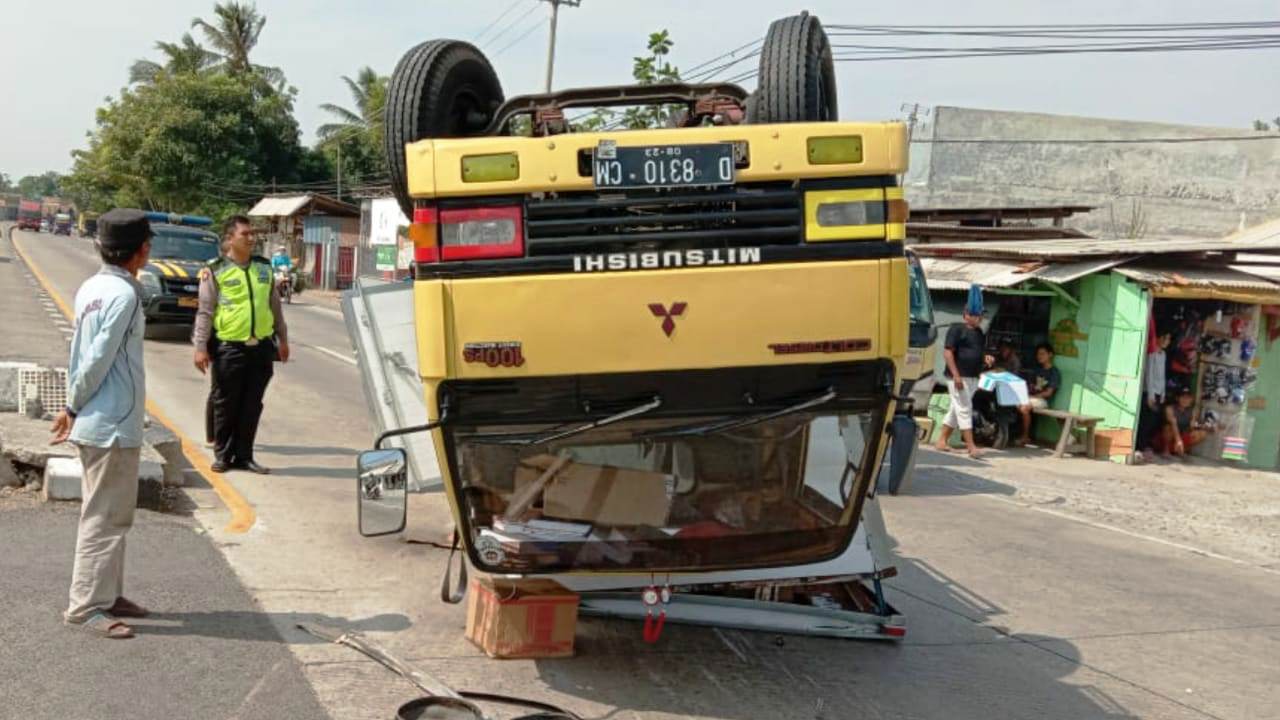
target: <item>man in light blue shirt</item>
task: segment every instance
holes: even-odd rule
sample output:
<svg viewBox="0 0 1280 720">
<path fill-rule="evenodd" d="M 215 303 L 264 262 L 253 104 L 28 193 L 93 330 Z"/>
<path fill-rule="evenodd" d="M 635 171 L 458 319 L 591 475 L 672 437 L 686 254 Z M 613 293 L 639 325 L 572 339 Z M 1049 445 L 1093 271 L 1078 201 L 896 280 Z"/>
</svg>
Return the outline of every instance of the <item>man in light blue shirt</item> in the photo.
<svg viewBox="0 0 1280 720">
<path fill-rule="evenodd" d="M 76 445 L 83 468 L 81 511 L 69 605 L 64 619 L 109 639 L 133 637 L 133 630 L 119 618 L 146 616 L 146 610 L 123 597 L 125 541 L 136 507 L 145 400 L 143 345 L 145 318 L 141 308 L 141 288 L 134 274 L 149 261 L 151 231 L 146 215 L 137 210 L 115 209 L 100 216 L 98 248 L 103 264 L 99 272 L 84 282 L 75 297 L 75 327 L 69 363 L 67 405 L 54 421 L 54 444 L 69 440 Z"/>
</svg>

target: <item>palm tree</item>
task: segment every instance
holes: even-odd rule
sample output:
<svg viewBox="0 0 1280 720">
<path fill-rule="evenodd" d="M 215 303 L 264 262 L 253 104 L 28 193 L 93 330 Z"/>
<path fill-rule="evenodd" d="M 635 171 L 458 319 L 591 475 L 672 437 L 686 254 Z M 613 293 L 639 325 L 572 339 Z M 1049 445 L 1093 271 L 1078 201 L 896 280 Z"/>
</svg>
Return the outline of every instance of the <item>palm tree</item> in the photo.
<svg viewBox="0 0 1280 720">
<path fill-rule="evenodd" d="M 130 83 L 143 84 L 150 84 L 163 74 L 175 75 L 188 74 L 195 74 L 206 70 L 217 61 L 217 56 L 198 44 L 189 33 L 185 33 L 179 43 L 157 42 L 156 47 L 165 58 L 163 64 L 144 59 L 137 60 L 131 67 L 129 75 Z"/>
<path fill-rule="evenodd" d="M 323 141 L 339 135 L 366 133 L 379 147 L 386 90 L 388 78 L 377 74 L 371 67 L 366 66 L 358 71 L 355 80 L 347 76 L 341 77 L 349 89 L 354 103 L 354 110 L 331 103 L 325 103 L 318 107 L 337 118 L 339 122 L 327 123 L 318 127 L 317 134 Z"/>
<path fill-rule="evenodd" d="M 231 1 L 215 4 L 213 22 L 194 17 L 190 27 L 200 30 L 219 61 L 220 68 L 233 75 L 258 75 L 274 87 L 280 88 L 284 82 L 283 72 L 278 68 L 252 64 L 250 54 L 256 46 L 266 21 L 265 17 L 258 12 L 254 3 Z"/>
</svg>

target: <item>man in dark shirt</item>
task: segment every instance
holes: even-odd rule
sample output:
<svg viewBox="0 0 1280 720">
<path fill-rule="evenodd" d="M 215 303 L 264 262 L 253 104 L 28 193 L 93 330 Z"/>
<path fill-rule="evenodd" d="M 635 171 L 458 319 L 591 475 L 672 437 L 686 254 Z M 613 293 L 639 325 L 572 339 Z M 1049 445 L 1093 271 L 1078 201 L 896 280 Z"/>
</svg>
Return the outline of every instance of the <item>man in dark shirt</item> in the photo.
<svg viewBox="0 0 1280 720">
<path fill-rule="evenodd" d="M 970 457 L 978 457 L 979 451 L 974 441 L 972 414 L 972 397 L 987 358 L 985 351 L 985 336 L 981 328 L 982 310 L 980 297 L 975 307 L 971 296 L 971 300 L 963 315 L 963 324 L 952 326 L 948 331 L 944 345 L 945 372 L 950 399 L 950 407 L 944 421 L 936 449 L 949 451 L 949 442 L 955 429 L 959 428 Z"/>
<path fill-rule="evenodd" d="M 1019 407 L 1022 418 L 1022 434 L 1017 444 L 1024 447 L 1029 441 L 1032 409 L 1046 408 L 1061 384 L 1061 373 L 1053 364 L 1054 352 L 1051 345 L 1043 343 L 1036 348 L 1036 358 L 1037 366 L 1028 373 L 1028 390 L 1029 402 Z"/>
</svg>

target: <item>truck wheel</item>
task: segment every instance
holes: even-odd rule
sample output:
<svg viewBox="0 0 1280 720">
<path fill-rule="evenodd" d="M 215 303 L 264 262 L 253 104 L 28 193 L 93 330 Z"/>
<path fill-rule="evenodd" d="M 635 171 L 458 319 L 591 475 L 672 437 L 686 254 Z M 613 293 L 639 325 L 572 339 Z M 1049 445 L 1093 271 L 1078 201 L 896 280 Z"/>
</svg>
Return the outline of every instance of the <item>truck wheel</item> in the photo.
<svg viewBox="0 0 1280 720">
<path fill-rule="evenodd" d="M 405 145 L 426 138 L 450 138 L 476 136 L 482 133 L 504 98 L 496 73 L 482 52 L 469 43 L 453 40 L 433 40 L 421 44 L 408 51 L 398 63 L 388 84 L 384 120 L 384 145 L 392 189 L 406 217 L 412 219 L 413 205 L 408 193 Z"/>
<path fill-rule="evenodd" d="M 831 46 L 818 18 L 807 13 L 777 20 L 769 26 L 760 54 L 758 85 L 748 104 L 748 121 L 754 124 L 821 121 L 835 121 L 838 117 L 837 94 Z"/>
</svg>

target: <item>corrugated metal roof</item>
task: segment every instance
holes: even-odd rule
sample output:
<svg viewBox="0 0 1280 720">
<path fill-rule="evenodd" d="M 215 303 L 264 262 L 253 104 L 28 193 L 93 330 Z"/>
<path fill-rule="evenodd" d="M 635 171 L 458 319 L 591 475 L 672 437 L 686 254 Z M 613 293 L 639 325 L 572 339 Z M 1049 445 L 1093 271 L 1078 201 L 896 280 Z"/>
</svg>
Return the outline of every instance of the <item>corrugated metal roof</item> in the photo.
<svg viewBox="0 0 1280 720">
<path fill-rule="evenodd" d="M 999 258 L 1072 258 L 1126 255 L 1150 255 L 1205 252 L 1230 252 L 1280 250 L 1280 221 L 1272 221 L 1220 238 L 1197 238 L 1171 237 L 1131 239 L 1066 238 L 1015 242 L 1004 241 L 933 243 L 916 245 L 912 248 L 921 255 Z"/>
<path fill-rule="evenodd" d="M 1115 267 L 1129 261 L 1133 257 L 1127 257 L 1094 259 L 1072 262 L 1047 264 L 1034 275 L 1039 279 L 1057 284 L 1062 284 L 1099 272 Z"/>
<path fill-rule="evenodd" d="M 1218 288 L 1239 290 L 1280 291 L 1280 287 L 1275 283 L 1261 277 L 1225 267 L 1215 268 L 1192 266 L 1175 267 L 1143 264 L 1120 266 L 1114 271 L 1141 283 L 1156 286 Z"/>
<path fill-rule="evenodd" d="M 1117 266 L 1131 258 L 1111 258 L 1062 263 L 1042 263 L 1007 260 L 984 260 L 952 258 L 921 257 L 921 263 L 930 289 L 947 290 L 965 290 L 973 283 L 986 287 L 1012 287 L 1032 279 L 1061 284 Z"/>
<path fill-rule="evenodd" d="M 1253 276 L 1270 280 L 1276 282 L 1280 282 L 1280 265 L 1230 265 L 1230 269 Z"/>
<path fill-rule="evenodd" d="M 305 206 L 312 199 L 310 195 L 301 195 L 297 196 L 264 197 L 248 212 L 248 216 L 263 217 L 288 217 L 293 215 Z"/>
<path fill-rule="evenodd" d="M 1223 238 L 1223 242 L 1229 242 L 1235 245 L 1251 248 L 1255 248 L 1261 245 L 1268 245 L 1273 242 L 1280 241 L 1280 218 L 1246 228 Z"/>
<path fill-rule="evenodd" d="M 922 257 L 921 262 L 929 288 L 937 290 L 967 290 L 971 284 L 975 283 L 985 287 L 1012 287 L 1035 276 L 1027 272 L 1018 272 L 1026 263 L 1010 261 L 974 260 Z"/>
</svg>

